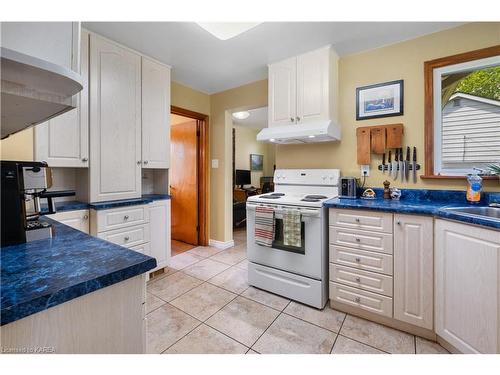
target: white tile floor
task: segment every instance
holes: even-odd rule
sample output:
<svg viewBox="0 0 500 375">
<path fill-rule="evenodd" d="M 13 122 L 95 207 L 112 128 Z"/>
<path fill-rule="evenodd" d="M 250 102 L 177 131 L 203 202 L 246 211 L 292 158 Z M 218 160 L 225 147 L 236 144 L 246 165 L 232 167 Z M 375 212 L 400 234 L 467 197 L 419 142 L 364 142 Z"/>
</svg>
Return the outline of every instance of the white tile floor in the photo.
<svg viewBox="0 0 500 375">
<path fill-rule="evenodd" d="M 167 273 L 148 282 L 146 307 L 147 315 L 147 352 L 172 354 L 199 353 L 268 354 L 272 353 L 363 354 L 410 353 L 427 354 L 448 353 L 445 349 L 436 343 L 328 308 L 318 310 L 247 285 L 246 233 L 238 230 L 235 234 L 235 247 L 225 250 L 206 247 L 199 247 L 174 257 Z"/>
</svg>

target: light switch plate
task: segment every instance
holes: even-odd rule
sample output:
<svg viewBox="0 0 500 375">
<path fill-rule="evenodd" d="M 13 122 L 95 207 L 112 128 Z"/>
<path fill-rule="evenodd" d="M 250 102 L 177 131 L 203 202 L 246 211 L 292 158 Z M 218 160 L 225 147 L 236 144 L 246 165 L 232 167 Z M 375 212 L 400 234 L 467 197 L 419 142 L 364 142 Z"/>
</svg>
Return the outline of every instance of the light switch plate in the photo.
<svg viewBox="0 0 500 375">
<path fill-rule="evenodd" d="M 211 164 L 213 169 L 217 169 L 219 166 L 219 160 L 217 159 L 212 159 Z"/>
</svg>

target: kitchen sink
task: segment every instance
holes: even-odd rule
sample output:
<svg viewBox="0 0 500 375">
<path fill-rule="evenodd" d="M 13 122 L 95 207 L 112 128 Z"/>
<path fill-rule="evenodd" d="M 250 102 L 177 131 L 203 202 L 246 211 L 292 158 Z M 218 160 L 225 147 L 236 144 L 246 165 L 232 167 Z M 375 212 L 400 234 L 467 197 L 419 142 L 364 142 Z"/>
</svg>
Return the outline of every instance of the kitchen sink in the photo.
<svg viewBox="0 0 500 375">
<path fill-rule="evenodd" d="M 444 208 L 445 211 L 453 212 L 460 215 L 485 218 L 496 220 L 500 221 L 500 207 L 458 207 L 456 208 Z"/>
</svg>

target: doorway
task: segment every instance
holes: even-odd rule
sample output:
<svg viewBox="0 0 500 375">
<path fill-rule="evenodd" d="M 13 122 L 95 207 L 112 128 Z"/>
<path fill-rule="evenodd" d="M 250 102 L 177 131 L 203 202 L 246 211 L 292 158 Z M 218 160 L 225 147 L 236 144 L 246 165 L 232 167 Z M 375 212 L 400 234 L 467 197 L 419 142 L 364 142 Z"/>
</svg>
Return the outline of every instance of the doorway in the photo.
<svg viewBox="0 0 500 375">
<path fill-rule="evenodd" d="M 271 192 L 274 190 L 273 179 L 275 164 L 276 145 L 272 143 L 256 141 L 257 135 L 268 123 L 268 107 L 261 107 L 244 111 L 232 111 L 232 161 L 233 183 L 233 238 L 237 246 L 246 242 L 246 201 L 249 196 Z"/>
<path fill-rule="evenodd" d="M 169 173 L 169 181 L 171 200 L 171 235 L 172 241 L 171 248 L 172 256 L 185 252 L 197 246 L 206 246 L 208 242 L 207 213 L 207 189 L 208 183 L 207 179 L 208 133 L 208 116 L 172 106 L 171 111 L 171 165 Z"/>
</svg>

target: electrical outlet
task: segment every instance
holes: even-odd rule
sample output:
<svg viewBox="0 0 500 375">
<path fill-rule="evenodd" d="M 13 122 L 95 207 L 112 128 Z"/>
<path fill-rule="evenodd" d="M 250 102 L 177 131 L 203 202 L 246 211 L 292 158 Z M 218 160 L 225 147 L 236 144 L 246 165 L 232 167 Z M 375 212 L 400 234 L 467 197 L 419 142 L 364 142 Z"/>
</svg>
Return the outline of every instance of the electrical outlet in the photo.
<svg viewBox="0 0 500 375">
<path fill-rule="evenodd" d="M 362 178 L 364 176 L 368 177 L 370 174 L 370 166 L 368 165 L 361 165 L 361 174 Z"/>
</svg>

